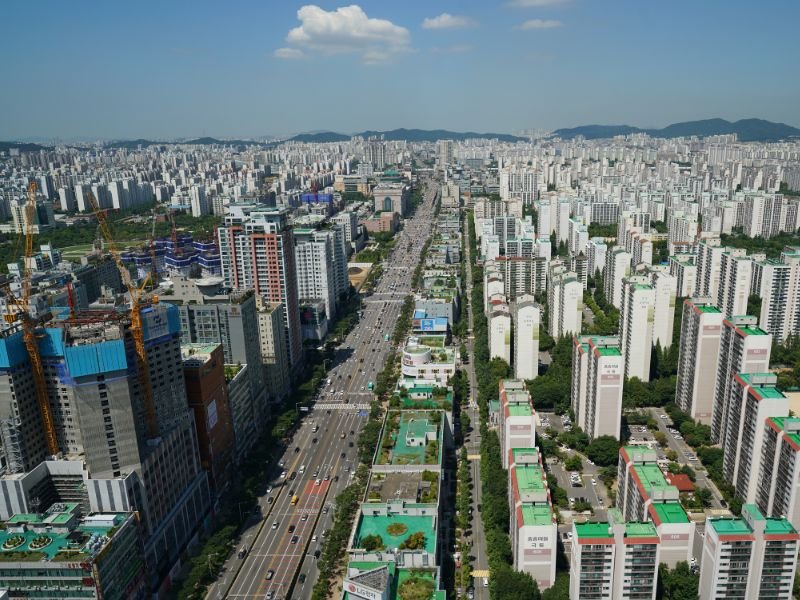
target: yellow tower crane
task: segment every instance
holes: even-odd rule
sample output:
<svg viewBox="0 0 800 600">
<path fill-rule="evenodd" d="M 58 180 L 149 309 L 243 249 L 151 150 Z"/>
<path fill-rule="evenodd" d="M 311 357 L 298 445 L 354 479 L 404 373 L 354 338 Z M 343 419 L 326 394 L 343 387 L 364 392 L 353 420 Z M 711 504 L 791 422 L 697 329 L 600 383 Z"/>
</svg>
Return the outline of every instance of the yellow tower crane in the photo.
<svg viewBox="0 0 800 600">
<path fill-rule="evenodd" d="M 130 295 L 130 315 L 131 323 L 130 328 L 134 342 L 139 380 L 143 394 L 145 414 L 149 437 L 153 439 L 158 437 L 158 425 L 147 356 L 140 310 L 149 303 L 145 298 L 145 289 L 149 281 L 149 275 L 144 281 L 141 286 L 137 286 L 131 276 L 130 272 L 123 262 L 119 251 L 108 227 L 105 210 L 101 209 L 93 195 L 89 192 L 88 197 L 104 238 L 114 259 L 121 276 L 122 280 Z"/>
<path fill-rule="evenodd" d="M 27 194 L 25 226 L 25 245 L 21 297 L 17 299 L 11 291 L 7 290 L 8 307 L 9 311 L 5 316 L 5 321 L 11 323 L 20 322 L 23 335 L 23 341 L 27 351 L 32 368 L 32 373 L 37 402 L 43 423 L 45 436 L 49 454 L 53 456 L 59 454 L 59 449 L 56 431 L 46 385 L 43 366 L 37 340 L 41 336 L 36 333 L 36 324 L 30 313 L 30 300 L 33 247 L 33 229 L 36 218 L 36 184 L 32 181 L 28 187 Z M 11 312 L 12 305 L 17 311 Z"/>
</svg>

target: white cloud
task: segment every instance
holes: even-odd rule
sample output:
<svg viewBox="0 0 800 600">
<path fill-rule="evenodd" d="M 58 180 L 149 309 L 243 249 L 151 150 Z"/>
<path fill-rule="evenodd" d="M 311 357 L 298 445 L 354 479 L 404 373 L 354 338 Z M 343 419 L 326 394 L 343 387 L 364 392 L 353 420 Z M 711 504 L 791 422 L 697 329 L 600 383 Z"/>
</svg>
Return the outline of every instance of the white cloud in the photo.
<svg viewBox="0 0 800 600">
<path fill-rule="evenodd" d="M 562 23 L 558 20 L 542 19 L 530 19 L 519 25 L 517 29 L 526 30 L 530 30 L 549 29 L 561 27 Z"/>
<path fill-rule="evenodd" d="M 281 59 L 297 59 L 305 57 L 303 51 L 295 48 L 282 47 L 277 49 L 273 52 L 273 57 Z"/>
<path fill-rule="evenodd" d="M 507 4 L 510 6 L 520 8 L 537 8 L 558 6 L 568 4 L 571 0 L 512 0 Z"/>
<path fill-rule="evenodd" d="M 468 44 L 461 44 L 459 45 L 455 45 L 444 47 L 435 47 L 431 48 L 431 52 L 435 54 L 456 54 L 469 52 L 474 48 Z"/>
<path fill-rule="evenodd" d="M 422 28 L 427 29 L 449 29 L 474 27 L 478 24 L 475 20 L 465 16 L 452 15 L 448 13 L 443 13 L 435 17 L 425 18 L 422 23 Z"/>
<path fill-rule="evenodd" d="M 325 55 L 349 53 L 360 55 L 365 64 L 385 63 L 398 54 L 410 51 L 410 35 L 408 30 L 385 19 L 369 18 L 359 5 L 352 5 L 338 8 L 332 11 L 327 11 L 315 5 L 305 5 L 298 10 L 297 16 L 301 24 L 289 31 L 286 41 L 299 52 L 315 52 Z"/>
</svg>

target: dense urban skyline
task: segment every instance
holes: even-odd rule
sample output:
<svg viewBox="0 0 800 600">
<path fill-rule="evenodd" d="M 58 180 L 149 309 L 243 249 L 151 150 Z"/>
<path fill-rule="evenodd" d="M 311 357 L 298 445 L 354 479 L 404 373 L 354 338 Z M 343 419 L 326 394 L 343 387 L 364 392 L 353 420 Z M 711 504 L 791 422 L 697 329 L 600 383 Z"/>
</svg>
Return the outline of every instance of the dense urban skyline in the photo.
<svg viewBox="0 0 800 600">
<path fill-rule="evenodd" d="M 209 3 L 139 4 L 134 12 L 92 1 L 75 4 L 10 5 L 0 27 L 0 47 L 8 57 L 3 72 L 14 91 L 0 98 L 0 130 L 4 139 L 56 138 L 219 137 L 277 135 L 324 129 L 345 132 L 402 127 L 511 132 L 526 128 L 550 129 L 592 123 L 662 126 L 672 122 L 715 117 L 731 119 L 757 117 L 799 125 L 800 84 L 786 76 L 793 68 L 792 28 L 800 16 L 798 5 L 775 0 L 754 5 L 745 2 L 671 3 L 656 7 L 632 1 L 603 3 L 580 0 L 512 0 L 491 5 L 483 2 L 390 3 L 371 1 L 349 6 L 344 2 L 302 3 L 241 2 L 223 11 Z M 462 91 L 449 100 L 444 90 Z"/>
</svg>

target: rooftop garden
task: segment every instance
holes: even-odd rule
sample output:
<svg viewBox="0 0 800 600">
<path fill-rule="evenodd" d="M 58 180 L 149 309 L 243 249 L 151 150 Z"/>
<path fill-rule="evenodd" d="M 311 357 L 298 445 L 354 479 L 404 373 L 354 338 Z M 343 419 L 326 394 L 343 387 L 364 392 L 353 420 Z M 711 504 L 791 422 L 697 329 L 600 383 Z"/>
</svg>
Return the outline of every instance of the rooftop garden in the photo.
<svg viewBox="0 0 800 600">
<path fill-rule="evenodd" d="M 242 363 L 238 363 L 234 365 L 228 364 L 224 365 L 224 372 L 225 378 L 228 383 L 232 381 L 236 376 L 243 368 Z"/>
<path fill-rule="evenodd" d="M 380 465 L 388 464 L 401 465 L 438 464 L 439 454 L 439 440 L 441 415 L 437 413 L 427 413 L 411 411 L 402 412 L 396 411 L 391 411 L 388 416 L 376 463 Z"/>
</svg>

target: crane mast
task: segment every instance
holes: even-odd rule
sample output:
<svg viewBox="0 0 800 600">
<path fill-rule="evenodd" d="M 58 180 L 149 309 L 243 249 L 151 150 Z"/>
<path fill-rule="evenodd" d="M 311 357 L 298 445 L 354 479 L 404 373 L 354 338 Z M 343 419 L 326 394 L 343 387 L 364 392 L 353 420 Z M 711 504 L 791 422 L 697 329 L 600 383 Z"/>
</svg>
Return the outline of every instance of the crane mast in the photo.
<svg viewBox="0 0 800 600">
<path fill-rule="evenodd" d="M 131 276 L 129 271 L 122 261 L 120 253 L 108 227 L 105 211 L 100 208 L 91 192 L 88 196 L 102 234 L 110 250 L 121 276 L 122 280 L 130 295 L 130 315 L 131 323 L 130 328 L 134 343 L 139 381 L 143 396 L 146 421 L 149 437 L 153 439 L 158 437 L 158 425 L 147 356 L 141 314 L 145 287 L 150 279 L 148 275 L 140 288 L 136 285 Z"/>
</svg>

